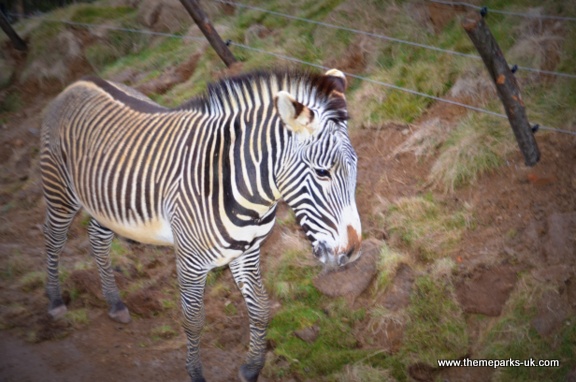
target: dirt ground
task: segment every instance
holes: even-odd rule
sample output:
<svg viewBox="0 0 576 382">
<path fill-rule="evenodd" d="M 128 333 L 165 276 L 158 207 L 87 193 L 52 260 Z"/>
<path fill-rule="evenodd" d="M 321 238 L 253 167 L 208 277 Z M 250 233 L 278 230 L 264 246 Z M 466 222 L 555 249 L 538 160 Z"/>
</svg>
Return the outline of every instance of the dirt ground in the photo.
<svg viewBox="0 0 576 382">
<path fill-rule="evenodd" d="M 394 149 L 406 141 L 424 120 L 413 126 L 389 124 L 377 130 L 352 130 L 352 139 L 359 156 L 358 203 L 366 237 L 387 241 L 390 236 L 379 220 L 388 200 L 431 192 L 437 200 L 450 205 L 467 205 L 473 213 L 475 228 L 468 231 L 456 250 L 451 255 L 458 264 L 458 298 L 465 312 L 498 316 L 516 282 L 517 272 L 530 272 L 536 278 L 547 281 L 558 292 L 546 296 L 533 326 L 544 336 L 555 331 L 576 308 L 576 260 L 574 243 L 576 228 L 576 138 L 555 133 L 537 133 L 542 159 L 533 169 L 525 167 L 520 153 L 510 154 L 505 165 L 497 171 L 484 175 L 473 185 L 445 194 L 431 187 L 426 180 L 433 157 L 415 157 L 411 152 L 393 156 Z M 46 314 L 47 301 L 41 287 L 14 283 L 14 278 L 2 277 L 0 281 L 0 309 L 3 329 L 0 333 L 0 380 L 4 382 L 47 381 L 131 381 L 188 380 L 185 368 L 185 339 L 179 328 L 170 339 L 159 341 L 150 339 L 150 330 L 165 322 L 177 322 L 179 318 L 138 314 L 129 325 L 116 324 L 108 319 L 104 303 L 95 299 L 87 304 L 89 325 L 76 327 L 66 323 L 51 321 Z M 3 272 L 17 275 L 32 270 L 43 271 L 43 240 L 41 229 L 44 214 L 37 165 L 39 142 L 40 112 L 53 95 L 31 94 L 25 100 L 25 110 L 9 114 L 4 125 L 0 127 L 0 264 Z M 232 319 L 223 314 L 223 302 L 207 300 L 207 320 L 209 329 L 203 339 L 202 352 L 206 378 L 211 381 L 234 381 L 248 342 L 248 324 L 239 293 L 232 287 L 228 299 L 238 307 L 239 314 Z M 63 268 L 87 256 L 86 232 L 79 219 L 74 225 L 62 261 Z M 158 249 L 158 256 L 144 265 L 147 273 L 168 283 L 175 278 L 170 249 Z M 448 380 L 488 380 L 490 371 L 478 371 L 472 377 L 463 369 L 445 372 Z M 282 232 L 291 228 L 277 227 L 263 250 L 264 264 L 273 256 Z M 432 109 L 426 118 L 451 118 L 459 112 L 440 107 Z M 94 288 L 96 270 L 78 274 L 86 276 L 85 289 Z M 398 286 L 410 281 L 410 269 L 396 273 Z M 131 310 L 147 302 L 145 295 L 139 302 L 135 297 Z M 151 293 L 166 293 L 157 284 L 151 286 Z M 232 284 L 229 274 L 225 274 L 219 282 Z M 140 245 L 130 245 L 134 252 L 143 251 Z"/>
</svg>

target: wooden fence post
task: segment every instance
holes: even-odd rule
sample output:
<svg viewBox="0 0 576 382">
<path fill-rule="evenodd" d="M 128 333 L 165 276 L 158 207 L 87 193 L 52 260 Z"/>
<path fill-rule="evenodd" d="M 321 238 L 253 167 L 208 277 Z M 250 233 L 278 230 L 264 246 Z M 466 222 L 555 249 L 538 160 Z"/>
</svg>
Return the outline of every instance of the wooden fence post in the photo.
<svg viewBox="0 0 576 382">
<path fill-rule="evenodd" d="M 2 29 L 10 39 L 15 49 L 22 51 L 27 51 L 27 44 L 14 30 L 5 16 L 3 12 L 0 11 L 0 26 Z"/>
<path fill-rule="evenodd" d="M 228 68 L 237 61 L 234 56 L 228 48 L 228 47 L 222 40 L 220 36 L 214 28 L 207 16 L 201 9 L 197 0 L 180 0 L 181 2 L 193 19 L 205 36 L 213 48 Z"/>
<path fill-rule="evenodd" d="M 500 48 L 483 19 L 479 13 L 474 13 L 466 16 L 462 22 L 462 25 L 478 51 L 496 86 L 497 91 L 506 111 L 507 116 L 514 133 L 520 149 L 524 156 L 526 165 L 533 166 L 540 160 L 540 153 L 530 125 L 527 118 L 525 108 L 515 76 L 509 67 Z"/>
</svg>

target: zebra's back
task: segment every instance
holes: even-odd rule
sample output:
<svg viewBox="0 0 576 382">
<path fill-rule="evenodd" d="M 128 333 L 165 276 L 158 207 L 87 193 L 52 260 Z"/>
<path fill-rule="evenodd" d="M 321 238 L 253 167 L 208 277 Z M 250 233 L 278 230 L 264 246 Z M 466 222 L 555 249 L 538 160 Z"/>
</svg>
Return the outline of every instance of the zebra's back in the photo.
<svg viewBox="0 0 576 382">
<path fill-rule="evenodd" d="M 172 231 L 166 214 L 168 197 L 178 181 L 187 139 L 191 129 L 185 127 L 194 125 L 195 115 L 163 108 L 134 90 L 99 79 L 85 79 L 71 85 L 50 105 L 45 115 L 43 129 L 42 167 L 45 181 L 50 185 L 50 174 L 58 171 L 68 177 L 69 186 L 74 200 L 101 224 L 121 235 L 144 243 L 173 245 Z"/>
</svg>

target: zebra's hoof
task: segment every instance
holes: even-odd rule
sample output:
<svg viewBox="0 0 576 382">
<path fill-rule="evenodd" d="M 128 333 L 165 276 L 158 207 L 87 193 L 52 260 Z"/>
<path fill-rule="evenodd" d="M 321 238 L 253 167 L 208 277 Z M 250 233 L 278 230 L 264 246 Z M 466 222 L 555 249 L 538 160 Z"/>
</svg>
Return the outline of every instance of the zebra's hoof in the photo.
<svg viewBox="0 0 576 382">
<path fill-rule="evenodd" d="M 63 304 L 51 309 L 50 308 L 48 312 L 51 317 L 55 320 L 63 318 L 67 311 L 67 309 L 66 305 Z"/>
<path fill-rule="evenodd" d="M 259 370 L 257 371 L 251 369 L 246 365 L 241 365 L 239 373 L 239 377 L 242 382 L 257 382 L 259 374 Z"/>
<path fill-rule="evenodd" d="M 128 308 L 124 307 L 124 308 L 119 310 L 113 311 L 109 311 L 108 314 L 111 319 L 117 322 L 125 324 L 129 323 L 131 320 L 130 314 Z"/>
</svg>

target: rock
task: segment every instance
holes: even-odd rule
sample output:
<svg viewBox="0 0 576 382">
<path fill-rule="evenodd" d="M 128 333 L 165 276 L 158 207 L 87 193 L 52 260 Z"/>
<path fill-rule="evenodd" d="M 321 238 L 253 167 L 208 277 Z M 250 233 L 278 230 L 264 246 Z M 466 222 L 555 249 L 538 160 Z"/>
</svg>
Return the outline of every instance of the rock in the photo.
<svg viewBox="0 0 576 382">
<path fill-rule="evenodd" d="M 576 213 L 556 213 L 549 216 L 547 220 L 548 230 L 543 245 L 544 251 L 548 264 L 563 264 L 574 257 L 575 250 L 574 239 L 574 232 L 576 229 Z"/>
<path fill-rule="evenodd" d="M 413 364 L 409 365 L 408 369 L 408 373 L 412 379 L 421 382 L 425 382 L 434 381 L 435 377 L 438 372 L 438 369 L 432 366 L 422 362 L 418 362 Z"/>
<path fill-rule="evenodd" d="M 548 336 L 564 325 L 564 321 L 570 316 L 570 305 L 568 301 L 568 297 L 566 292 L 560 293 L 548 290 L 549 291 L 544 292 L 538 305 L 538 312 L 536 316 L 532 321 L 532 325 L 537 332 L 542 336 Z"/>
<path fill-rule="evenodd" d="M 192 20 L 190 16 L 178 0 L 164 0 L 160 1 L 154 0 L 144 0 L 139 4 L 137 19 L 140 23 L 156 32 L 164 32 L 175 33 L 188 26 L 191 24 Z"/>
<path fill-rule="evenodd" d="M 130 311 L 147 318 L 151 317 L 163 310 L 163 306 L 161 301 L 162 295 L 157 291 L 151 288 L 144 288 L 128 295 L 126 299 L 126 305 L 129 307 Z"/>
<path fill-rule="evenodd" d="M 87 293 L 96 299 L 103 300 L 98 273 L 98 271 L 94 269 L 87 269 L 83 270 L 76 270 L 72 272 L 70 276 L 70 280 L 76 288 L 78 292 L 83 293 Z"/>
<path fill-rule="evenodd" d="M 456 381 L 477 382 L 482 382 L 489 381 L 493 380 L 493 376 L 495 371 L 495 367 L 448 367 L 441 370 L 436 380 L 443 381 L 458 382 Z"/>
<path fill-rule="evenodd" d="M 377 241 L 373 240 L 366 240 L 362 246 L 362 254 L 358 260 L 335 271 L 317 276 L 313 281 L 314 286 L 322 293 L 331 297 L 347 296 L 353 298 L 359 296 L 370 284 L 377 272 L 376 263 L 380 248 Z"/>
<path fill-rule="evenodd" d="M 383 306 L 391 311 L 397 311 L 408 306 L 410 301 L 410 295 L 415 276 L 411 267 L 405 264 L 401 264 L 398 268 L 393 282 L 383 299 Z"/>
<path fill-rule="evenodd" d="M 471 278 L 456 283 L 456 292 L 457 298 L 463 309 L 467 313 L 472 313 L 483 314 L 489 316 L 499 316 L 514 287 L 516 280 L 516 272 L 509 267 L 500 266 L 488 269 L 474 271 Z"/>
<path fill-rule="evenodd" d="M 87 294 L 89 298 L 89 301 L 92 305 L 99 306 L 105 302 L 102 292 L 98 270 L 94 269 L 84 269 L 82 270 L 76 270 L 71 273 L 70 278 L 71 282 L 78 292 Z M 117 272 L 114 272 L 114 276 L 119 289 L 122 290 L 127 286 L 127 280 L 123 275 Z"/>
<path fill-rule="evenodd" d="M 537 280 L 541 282 L 557 284 L 560 283 L 567 282 L 570 278 L 574 271 L 571 266 L 564 264 L 558 264 L 549 266 L 537 268 L 531 271 L 531 275 Z"/>
<path fill-rule="evenodd" d="M 308 343 L 313 343 L 317 338 L 321 329 L 317 326 L 316 325 L 309 327 L 294 331 L 294 335 L 300 339 Z"/>
<path fill-rule="evenodd" d="M 387 320 L 381 324 L 379 329 L 373 333 L 372 339 L 377 346 L 388 353 L 393 354 L 399 351 L 404 337 L 405 326 L 405 322 L 398 320 Z"/>
</svg>

